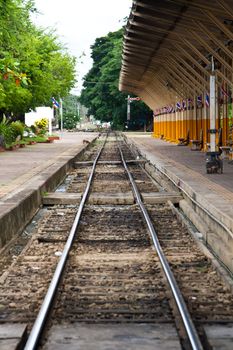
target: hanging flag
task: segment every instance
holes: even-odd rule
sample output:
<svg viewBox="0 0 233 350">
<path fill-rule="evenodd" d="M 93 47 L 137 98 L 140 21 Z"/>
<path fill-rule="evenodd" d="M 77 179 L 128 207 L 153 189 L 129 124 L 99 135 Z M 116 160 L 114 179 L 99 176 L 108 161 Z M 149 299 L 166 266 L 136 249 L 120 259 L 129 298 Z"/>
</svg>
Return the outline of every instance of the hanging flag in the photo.
<svg viewBox="0 0 233 350">
<path fill-rule="evenodd" d="M 160 109 L 156 109 L 153 114 L 154 117 L 158 116 L 159 114 L 160 116 Z"/>
<path fill-rule="evenodd" d="M 183 100 L 182 103 L 182 109 L 185 110 L 186 108 L 186 100 Z"/>
<path fill-rule="evenodd" d="M 224 85 L 224 83 L 222 83 L 221 90 L 221 95 L 222 99 L 224 96 L 229 97 L 229 95 L 227 91 L 227 89 Z"/>
<path fill-rule="evenodd" d="M 197 103 L 198 105 L 202 105 L 202 95 L 198 96 L 197 97 Z"/>
<path fill-rule="evenodd" d="M 193 100 L 190 98 L 188 98 L 188 108 L 192 107 L 193 105 Z"/>
<path fill-rule="evenodd" d="M 206 93 L 205 101 L 206 107 L 209 107 L 210 106 L 209 95 Z"/>
<path fill-rule="evenodd" d="M 179 110 L 181 110 L 181 106 L 180 102 L 177 102 L 176 104 L 176 108 Z"/>
<path fill-rule="evenodd" d="M 51 100 L 53 104 L 54 109 L 55 108 L 59 108 L 60 106 L 61 105 L 57 102 L 59 101 L 55 101 L 57 100 L 53 97 L 52 96 Z"/>
</svg>

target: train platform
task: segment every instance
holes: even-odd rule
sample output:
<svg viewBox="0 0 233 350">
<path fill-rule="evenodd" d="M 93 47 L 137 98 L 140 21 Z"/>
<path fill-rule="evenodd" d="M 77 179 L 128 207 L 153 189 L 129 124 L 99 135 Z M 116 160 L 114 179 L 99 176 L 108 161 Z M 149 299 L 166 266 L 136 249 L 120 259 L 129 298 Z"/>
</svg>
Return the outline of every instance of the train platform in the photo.
<svg viewBox="0 0 233 350">
<path fill-rule="evenodd" d="M 0 228 L 0 248 L 11 238 L 14 232 L 22 230 L 25 222 L 32 218 L 40 204 L 40 197 L 39 192 L 49 190 L 57 186 L 63 178 L 70 164 L 76 155 L 80 152 L 93 140 L 98 136 L 98 133 L 79 132 L 75 133 L 67 132 L 63 132 L 60 136 L 60 140 L 56 140 L 52 143 L 39 143 L 21 148 L 15 151 L 0 152 L 0 219 L 1 223 Z"/>
<path fill-rule="evenodd" d="M 75 133 L 71 132 L 64 132 L 59 140 L 55 140 L 52 144 L 42 143 L 38 143 L 34 145 L 29 145 L 25 148 L 19 149 L 15 151 L 1 152 L 0 157 L 1 170 L 0 173 L 0 198 L 2 198 L 8 194 L 12 194 L 12 191 L 28 183 L 28 181 L 50 167 L 55 164 L 63 158 L 64 160 L 76 154 L 83 148 L 85 141 L 91 142 L 97 135 L 96 133 L 89 133 L 79 132 Z"/>
<path fill-rule="evenodd" d="M 167 175 L 176 185 L 183 194 L 186 200 L 180 203 L 181 208 L 195 224 L 205 241 L 213 250 L 230 270 L 233 271 L 233 192 L 233 164 L 226 159 L 223 160 L 223 174 L 206 174 L 205 158 L 206 158 L 205 152 L 197 151 L 193 151 L 187 146 L 177 146 L 176 144 L 153 138 L 151 133 L 128 133 L 124 133 L 130 143 L 134 144 L 145 158 L 160 172 Z M 187 205 L 187 200 L 190 202 L 190 206 Z"/>
</svg>

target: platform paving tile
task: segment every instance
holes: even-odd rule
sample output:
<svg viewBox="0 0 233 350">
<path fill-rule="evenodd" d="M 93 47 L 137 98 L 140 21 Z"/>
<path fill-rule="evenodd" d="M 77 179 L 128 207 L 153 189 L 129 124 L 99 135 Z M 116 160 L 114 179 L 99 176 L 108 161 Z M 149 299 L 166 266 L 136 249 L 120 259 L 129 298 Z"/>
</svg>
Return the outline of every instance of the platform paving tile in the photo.
<svg viewBox="0 0 233 350">
<path fill-rule="evenodd" d="M 142 152 L 149 153 L 153 158 L 153 155 L 163 163 L 166 163 L 166 168 L 175 167 L 176 172 L 180 172 L 183 176 L 190 178 L 191 174 L 195 179 L 199 179 L 199 184 L 205 183 L 208 188 L 214 190 L 218 193 L 220 190 L 222 195 L 227 196 L 233 200 L 233 164 L 229 164 L 228 160 L 223 160 L 224 166 L 223 174 L 207 174 L 205 166 L 205 152 L 198 151 L 194 152 L 188 146 L 180 147 L 173 143 L 171 143 L 155 138 L 150 135 L 137 135 L 134 133 L 126 133 L 126 136 L 133 141 Z"/>
<path fill-rule="evenodd" d="M 74 133 L 64 132 L 60 140 L 54 141 L 54 143 L 48 144 L 37 144 L 23 148 L 13 152 L 0 152 L 0 200 L 3 201 L 3 197 L 13 193 L 15 191 L 20 191 L 21 188 L 28 185 L 32 179 L 38 177 L 41 173 L 46 171 L 50 172 L 52 167 L 57 165 L 59 163 L 65 163 L 70 158 L 75 155 L 84 147 L 83 140 L 87 140 L 90 141 L 97 137 L 97 133 L 86 133 L 80 132 Z"/>
<path fill-rule="evenodd" d="M 53 326 L 49 333 L 47 342 L 43 350 L 62 350 L 64 349 L 71 350 L 124 350 L 181 350 L 181 348 L 177 333 L 174 326 L 169 324 L 165 324 L 161 325 L 157 324 L 85 324 L 77 323 L 70 325 L 57 325 Z"/>
<path fill-rule="evenodd" d="M 179 147 L 175 144 L 171 144 L 167 142 L 150 137 L 134 136 L 127 132 L 127 137 L 132 140 L 141 152 L 144 155 L 156 166 L 174 177 L 182 188 L 191 194 L 195 193 L 199 200 L 209 201 L 212 206 L 214 205 L 217 209 L 222 210 L 222 205 L 229 205 L 229 212 L 232 217 L 233 197 L 233 165 L 227 163 L 229 161 L 224 161 L 224 174 L 206 174 L 205 165 L 205 156 L 203 151 L 192 152 L 189 147 Z M 170 165 L 172 162 L 172 168 Z"/>
<path fill-rule="evenodd" d="M 205 325 L 204 328 L 206 334 L 210 345 L 211 345 L 212 350 L 232 350 L 233 348 L 233 324 L 220 325 L 216 324 L 217 325 Z"/>
<path fill-rule="evenodd" d="M 27 329 L 27 325 L 23 324 L 4 324 L 0 325 L 0 349 L 3 350 L 16 350 L 22 348 L 26 340 Z"/>
</svg>

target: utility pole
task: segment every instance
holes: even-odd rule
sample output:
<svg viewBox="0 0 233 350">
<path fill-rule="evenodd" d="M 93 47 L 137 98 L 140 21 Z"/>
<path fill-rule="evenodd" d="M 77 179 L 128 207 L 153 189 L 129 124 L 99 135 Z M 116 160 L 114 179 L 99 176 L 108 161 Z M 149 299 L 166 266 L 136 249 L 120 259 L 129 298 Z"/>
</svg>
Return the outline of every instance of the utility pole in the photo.
<svg viewBox="0 0 233 350">
<path fill-rule="evenodd" d="M 130 99 L 130 95 L 128 95 L 127 100 L 127 122 L 131 121 L 130 120 L 130 103 L 131 103 Z"/>
</svg>

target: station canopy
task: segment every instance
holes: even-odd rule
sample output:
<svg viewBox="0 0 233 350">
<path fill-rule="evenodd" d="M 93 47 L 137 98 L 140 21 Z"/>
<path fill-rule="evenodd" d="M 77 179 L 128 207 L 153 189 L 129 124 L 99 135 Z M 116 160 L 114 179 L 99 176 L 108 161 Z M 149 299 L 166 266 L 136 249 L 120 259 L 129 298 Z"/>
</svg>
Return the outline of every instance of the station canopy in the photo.
<svg viewBox="0 0 233 350">
<path fill-rule="evenodd" d="M 214 64 L 217 80 L 217 86 L 232 92 L 233 78 L 233 0 L 213 0 L 209 1 L 197 0 L 137 0 L 133 2 L 132 9 L 126 27 L 124 36 L 122 62 L 119 85 L 120 90 L 132 93 L 141 97 L 153 110 L 165 104 L 175 103 L 177 99 L 187 99 L 209 91 L 209 85 L 210 75 Z"/>
</svg>

